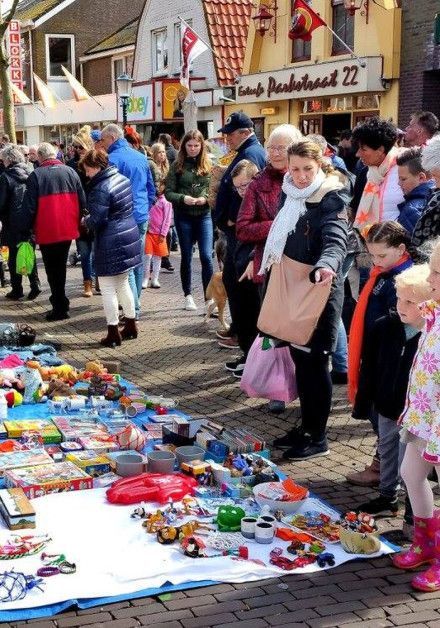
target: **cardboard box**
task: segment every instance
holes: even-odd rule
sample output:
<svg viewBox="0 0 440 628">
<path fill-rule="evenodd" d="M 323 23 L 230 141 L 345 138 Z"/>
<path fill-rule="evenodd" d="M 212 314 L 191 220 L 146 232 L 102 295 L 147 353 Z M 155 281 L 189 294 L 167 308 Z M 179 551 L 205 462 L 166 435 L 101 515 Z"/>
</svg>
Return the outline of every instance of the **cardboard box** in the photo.
<svg viewBox="0 0 440 628">
<path fill-rule="evenodd" d="M 45 444 L 57 443 L 61 443 L 61 435 L 54 423 L 48 419 L 33 419 L 29 420 L 8 420 L 4 421 L 4 425 L 7 431 L 9 438 L 20 438 L 23 434 L 23 432 L 29 431 L 38 432 L 41 436 Z"/>
<path fill-rule="evenodd" d="M 17 530 L 36 527 L 36 514 L 34 509 L 24 492 L 21 488 L 0 489 L 0 513 L 9 529 L 13 530 Z"/>
<path fill-rule="evenodd" d="M 66 460 L 70 461 L 91 476 L 95 477 L 111 472 L 110 461 L 105 455 L 100 455 L 96 452 L 91 450 L 84 450 L 86 451 L 70 452 L 66 454 Z"/>
<path fill-rule="evenodd" d="M 0 453 L 0 477 L 4 475 L 5 470 L 15 468 L 40 465 L 52 463 L 52 458 L 45 450 L 39 449 L 33 449 L 29 450 L 25 450 Z"/>
<path fill-rule="evenodd" d="M 64 462 L 7 470 L 4 475 L 6 487 L 21 487 L 28 498 L 30 499 L 53 493 L 93 488 L 93 479 L 86 473 L 71 462 L 67 461 Z"/>
</svg>

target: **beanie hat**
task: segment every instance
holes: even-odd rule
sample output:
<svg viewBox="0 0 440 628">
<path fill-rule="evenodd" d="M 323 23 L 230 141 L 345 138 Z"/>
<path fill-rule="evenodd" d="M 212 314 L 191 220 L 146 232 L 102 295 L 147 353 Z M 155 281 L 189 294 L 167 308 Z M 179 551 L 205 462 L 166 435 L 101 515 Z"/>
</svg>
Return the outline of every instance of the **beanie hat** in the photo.
<svg viewBox="0 0 440 628">
<path fill-rule="evenodd" d="M 91 127 L 88 125 L 84 125 L 78 132 L 78 133 L 72 136 L 72 142 L 81 145 L 84 149 L 89 150 L 93 149 L 94 145 L 91 136 Z"/>
<path fill-rule="evenodd" d="M 101 140 L 102 138 L 102 134 L 100 130 L 98 129 L 93 129 L 90 134 L 92 139 L 95 143 Z"/>
</svg>

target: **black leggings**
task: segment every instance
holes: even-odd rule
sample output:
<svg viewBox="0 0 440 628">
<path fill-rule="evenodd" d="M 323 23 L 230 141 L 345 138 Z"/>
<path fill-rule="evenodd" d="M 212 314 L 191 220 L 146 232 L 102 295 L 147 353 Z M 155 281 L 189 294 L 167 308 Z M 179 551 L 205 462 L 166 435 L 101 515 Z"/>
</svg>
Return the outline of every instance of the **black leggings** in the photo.
<svg viewBox="0 0 440 628">
<path fill-rule="evenodd" d="M 327 423 L 331 409 L 332 391 L 332 383 L 329 370 L 329 355 L 322 352 L 313 352 L 309 353 L 292 347 L 291 352 L 295 364 L 297 385 L 300 402 L 303 431 L 309 433 L 313 441 L 320 441 L 325 438 Z"/>
</svg>

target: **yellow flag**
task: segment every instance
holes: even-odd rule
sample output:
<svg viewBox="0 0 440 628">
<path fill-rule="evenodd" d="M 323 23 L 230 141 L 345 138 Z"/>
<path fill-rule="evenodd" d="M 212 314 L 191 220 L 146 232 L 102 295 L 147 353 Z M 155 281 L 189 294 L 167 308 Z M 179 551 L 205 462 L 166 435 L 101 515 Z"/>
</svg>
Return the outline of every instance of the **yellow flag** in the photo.
<svg viewBox="0 0 440 628">
<path fill-rule="evenodd" d="M 11 86 L 14 97 L 14 103 L 17 104 L 32 104 L 32 101 L 30 99 L 16 84 L 12 83 Z"/>
<path fill-rule="evenodd" d="M 87 90 L 83 86 L 64 66 L 61 66 L 64 73 L 66 77 L 73 92 L 75 100 L 80 101 L 89 100 L 91 97 Z"/>
<path fill-rule="evenodd" d="M 55 108 L 57 103 L 55 96 L 49 87 L 33 72 L 33 76 L 35 83 L 40 99 L 44 107 L 51 109 Z"/>
</svg>

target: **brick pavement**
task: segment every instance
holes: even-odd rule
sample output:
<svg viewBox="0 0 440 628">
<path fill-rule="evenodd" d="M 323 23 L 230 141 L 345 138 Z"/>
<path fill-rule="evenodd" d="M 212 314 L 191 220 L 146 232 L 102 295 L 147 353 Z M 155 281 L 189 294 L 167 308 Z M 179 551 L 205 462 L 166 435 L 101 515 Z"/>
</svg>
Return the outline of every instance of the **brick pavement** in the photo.
<svg viewBox="0 0 440 628">
<path fill-rule="evenodd" d="M 276 626 L 323 628 L 335 626 L 375 628 L 401 626 L 440 628 L 440 593 L 414 593 L 409 586 L 411 574 L 392 569 L 388 557 L 378 559 L 352 562 L 331 570 L 312 575 L 295 575 L 242 584 L 222 584 L 150 598 L 141 598 L 80 611 L 69 611 L 50 619 L 0 625 L 9 628 L 30 624 L 35 628 L 66 628 L 79 626 L 121 628 L 150 625 L 161 628 L 231 627 L 239 622 L 241 628 Z M 178 274 L 161 273 L 162 290 L 145 290 L 142 299 L 145 312 L 140 324 L 140 337 L 115 350 L 100 348 L 97 344 L 105 325 L 99 296 L 88 299 L 80 298 L 80 268 L 69 268 L 68 289 L 72 297 L 70 321 L 43 323 L 42 315 L 47 309 L 47 284 L 43 281 L 44 290 L 38 301 L 13 304 L 1 298 L 2 320 L 27 321 L 38 328 L 40 341 L 56 340 L 62 343 L 62 354 L 72 363 L 81 365 L 91 357 L 120 358 L 124 375 L 150 393 L 176 397 L 182 410 L 194 416 L 209 416 L 225 424 L 251 426 L 269 441 L 295 423 L 299 410 L 294 403 L 282 417 L 274 417 L 266 411 L 265 403 L 245 398 L 234 379 L 224 369 L 223 362 L 235 353 L 220 349 L 214 341 L 215 321 L 205 324 L 200 314 L 183 312 Z M 283 470 L 340 509 L 347 509 L 368 498 L 370 489 L 352 487 L 343 480 L 345 474 L 369 461 L 373 451 L 374 442 L 367 424 L 350 420 L 343 387 L 337 387 L 329 429 L 331 455 L 303 463 L 281 464 Z M 402 525 L 399 519 L 382 519 L 379 526 L 386 534 Z M 197 302 L 203 302 L 198 280 L 194 296 Z M 279 452 L 273 452 L 275 462 Z"/>
</svg>

